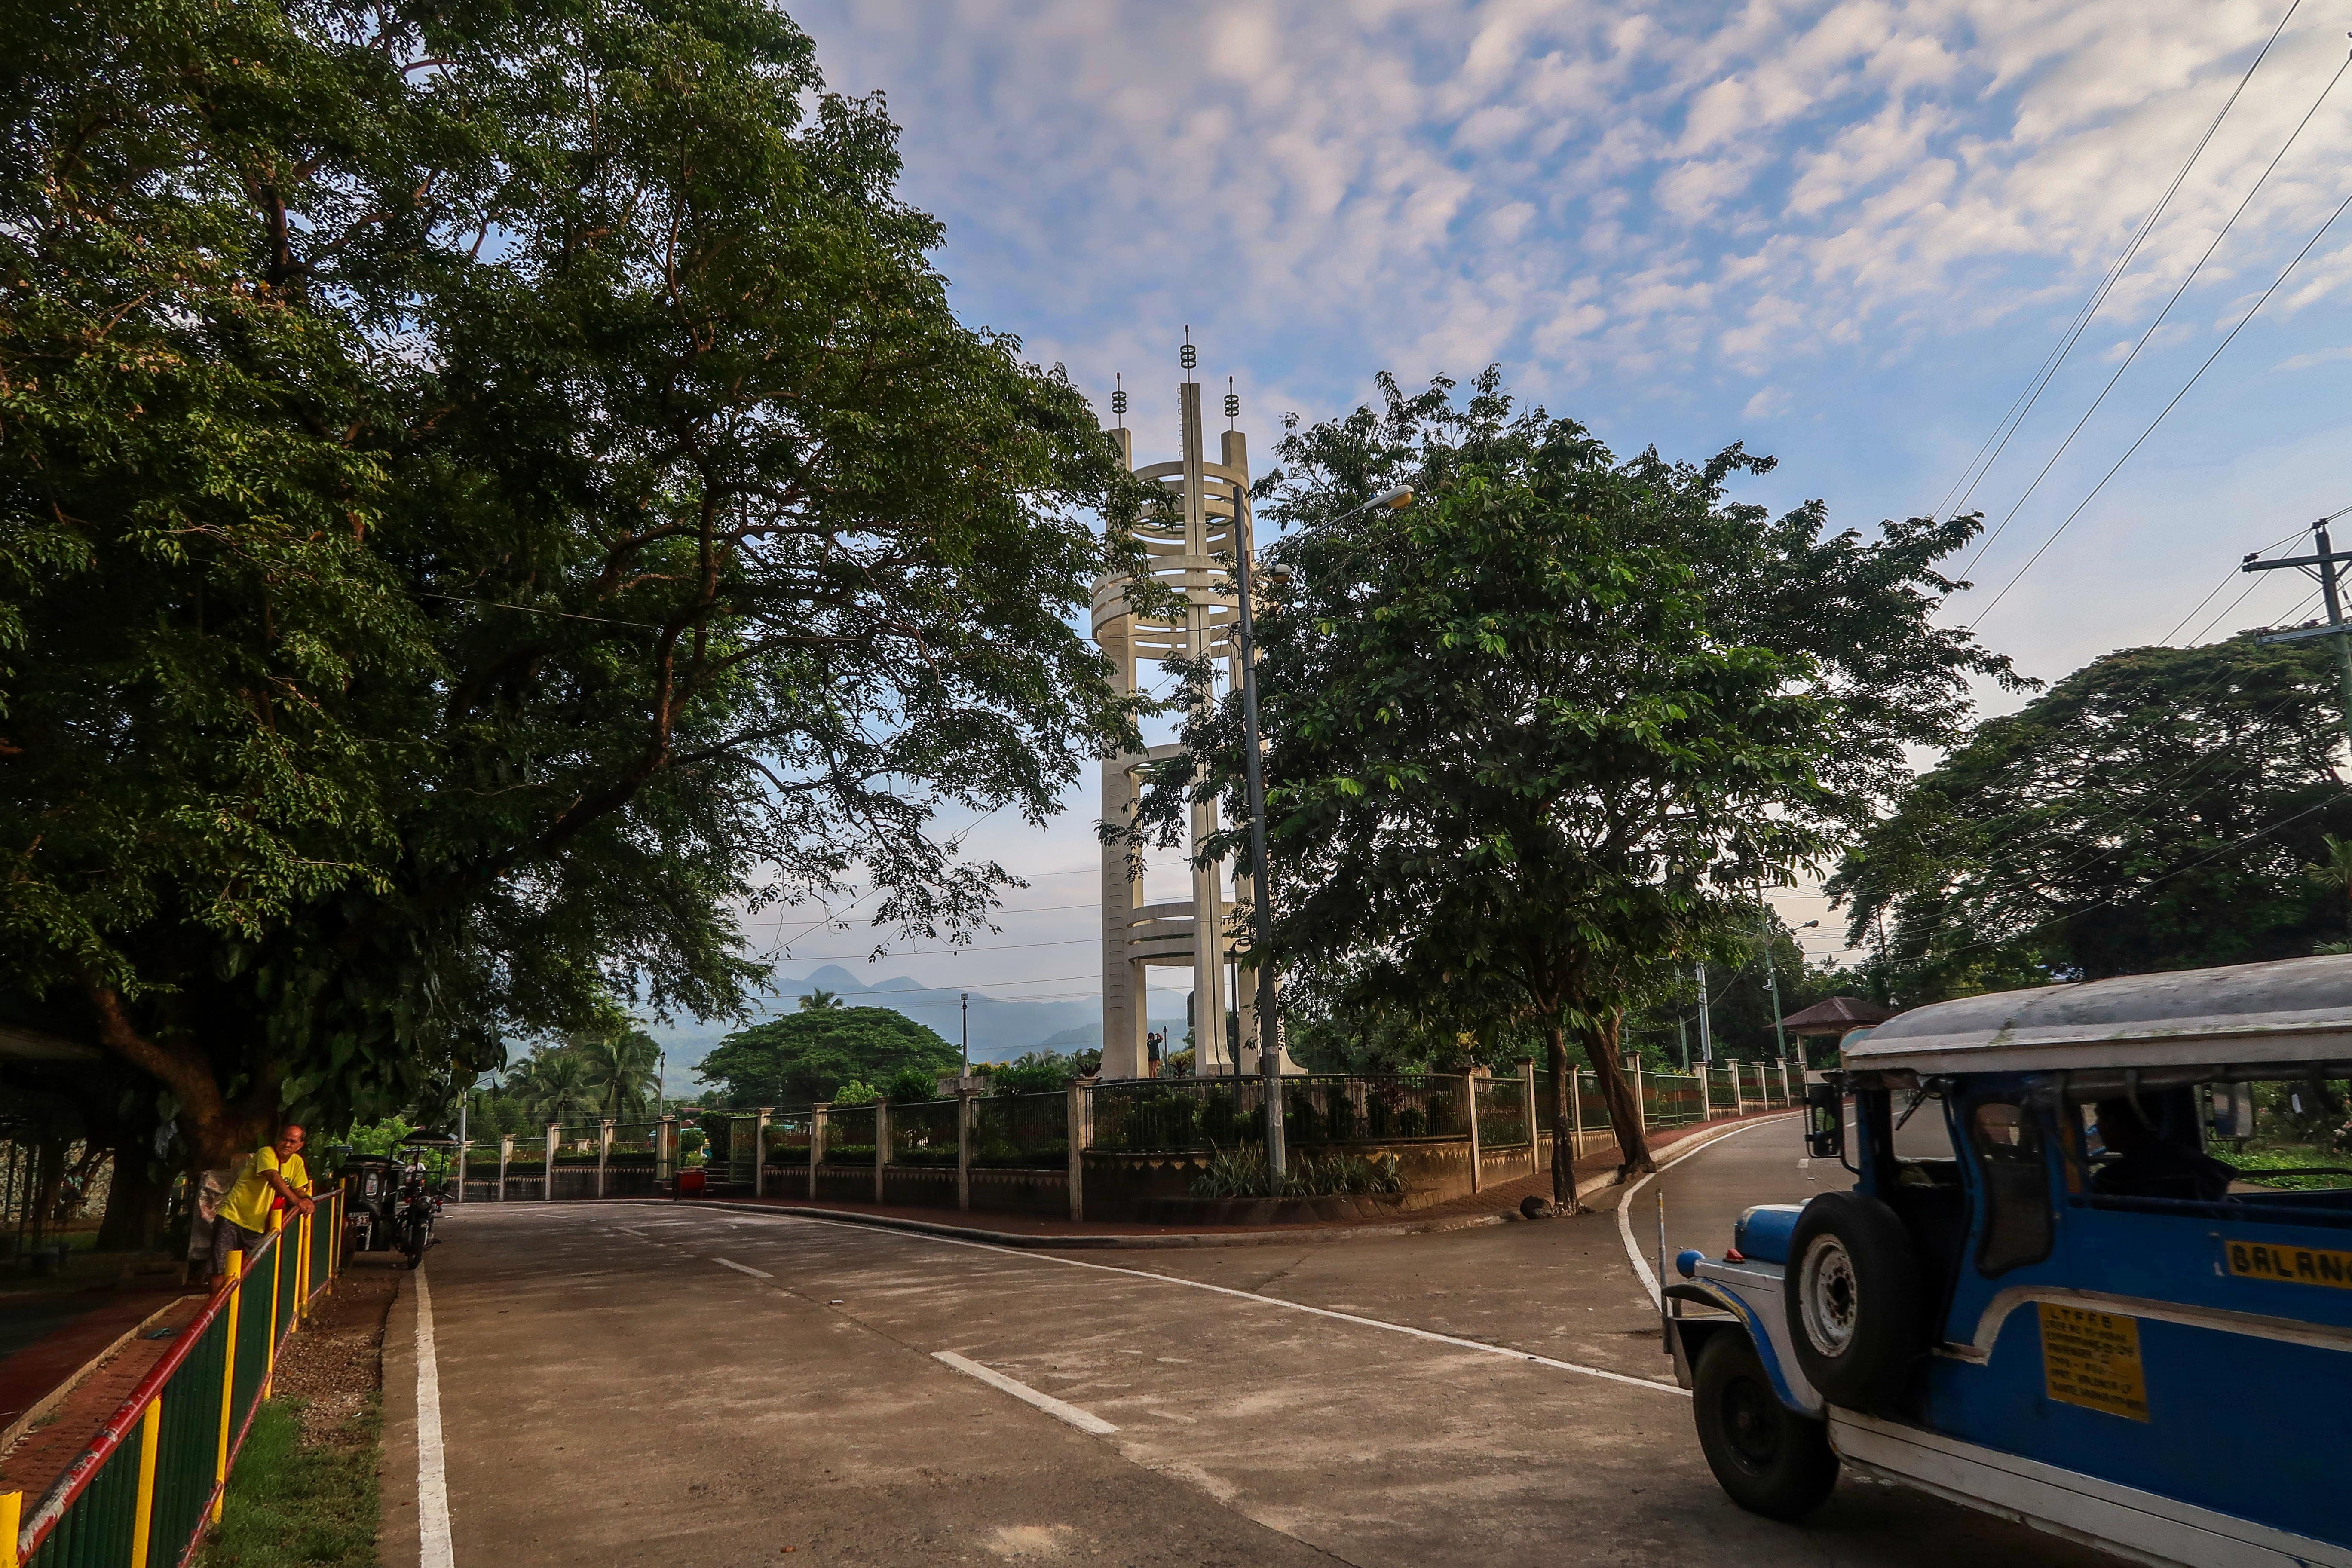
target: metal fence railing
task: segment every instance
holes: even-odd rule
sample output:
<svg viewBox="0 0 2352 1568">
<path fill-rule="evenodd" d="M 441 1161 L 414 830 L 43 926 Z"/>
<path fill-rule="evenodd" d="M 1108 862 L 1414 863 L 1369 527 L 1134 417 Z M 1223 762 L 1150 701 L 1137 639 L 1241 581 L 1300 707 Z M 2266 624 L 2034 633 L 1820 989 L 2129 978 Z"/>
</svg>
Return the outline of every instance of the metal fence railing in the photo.
<svg viewBox="0 0 2352 1568">
<path fill-rule="evenodd" d="M 951 1100 L 893 1104 L 890 1108 L 891 1147 L 888 1160 L 892 1164 L 955 1167 L 959 1162 L 959 1103 Z"/>
<path fill-rule="evenodd" d="M 85 1448 L 26 1515 L 19 1493 L 0 1494 L 0 1558 L 33 1568 L 163 1568 L 185 1561 L 206 1528 L 219 1520 L 226 1482 L 269 1384 L 279 1346 L 340 1270 L 343 1204 L 340 1190 L 320 1195 L 314 1213 L 272 1233 L 226 1278 L 163 1357 L 140 1382 Z"/>
<path fill-rule="evenodd" d="M 870 1167 L 876 1163 L 877 1124 L 875 1108 L 871 1104 L 857 1106 L 835 1106 L 828 1110 L 822 1162 L 828 1165 L 848 1165 Z"/>
<path fill-rule="evenodd" d="M 1067 1093 L 1064 1092 L 988 1096 L 974 1101 L 971 1163 L 974 1167 L 1017 1169 L 1066 1169 L 1068 1159 Z"/>
<path fill-rule="evenodd" d="M 1482 1149 L 1526 1147 L 1530 1136 L 1528 1084 L 1517 1076 L 1503 1078 L 1475 1078 L 1471 1081 L 1474 1088 L 1480 1145 Z"/>
</svg>

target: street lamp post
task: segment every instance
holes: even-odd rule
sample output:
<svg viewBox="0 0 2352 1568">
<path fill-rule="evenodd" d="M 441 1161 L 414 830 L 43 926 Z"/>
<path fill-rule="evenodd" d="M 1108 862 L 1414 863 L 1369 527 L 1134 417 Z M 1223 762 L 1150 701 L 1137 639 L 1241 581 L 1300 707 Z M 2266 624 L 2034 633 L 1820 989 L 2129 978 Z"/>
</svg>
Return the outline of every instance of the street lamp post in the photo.
<svg viewBox="0 0 2352 1568">
<path fill-rule="evenodd" d="M 1252 571 L 1253 542 L 1245 485 L 1235 483 L 1233 493 L 1237 599 L 1236 626 L 1240 660 L 1244 734 L 1244 784 L 1252 847 L 1254 921 L 1253 943 L 1256 957 L 1258 997 L 1255 1012 L 1265 1117 L 1265 1150 L 1270 1188 L 1277 1193 L 1286 1167 L 1280 1075 L 1281 1050 L 1275 973 L 1271 961 L 1270 867 L 1268 863 L 1260 718 L 1255 671 Z M 1382 506 L 1394 510 L 1411 503 L 1412 491 L 1402 488 L 1389 490 L 1332 520 L 1337 522 Z"/>
<path fill-rule="evenodd" d="M 962 1053 L 962 1077 L 968 1080 L 970 1077 L 969 1030 L 969 992 L 960 993 L 960 1005 L 961 1016 Z"/>
</svg>

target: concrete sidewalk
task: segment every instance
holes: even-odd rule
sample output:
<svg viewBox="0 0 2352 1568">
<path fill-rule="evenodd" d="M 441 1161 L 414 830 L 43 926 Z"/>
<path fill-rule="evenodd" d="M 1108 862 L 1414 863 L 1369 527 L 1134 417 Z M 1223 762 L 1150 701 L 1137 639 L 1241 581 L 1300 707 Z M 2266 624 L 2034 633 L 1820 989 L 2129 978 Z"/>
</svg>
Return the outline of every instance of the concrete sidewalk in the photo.
<svg viewBox="0 0 2352 1568">
<path fill-rule="evenodd" d="M 1441 1233 L 1516 1221 L 1521 1203 L 1529 1196 L 1551 1197 L 1552 1175 L 1545 1170 L 1393 1219 L 1351 1219 L 1309 1224 L 1180 1226 L 1110 1222 L 1078 1222 L 1045 1215 L 786 1198 L 644 1199 L 646 1205 L 688 1204 L 824 1217 L 1016 1247 L 1075 1250 L 1293 1245 Z M 1657 1132 L 1649 1142 L 1654 1154 L 1665 1159 L 1758 1122 L 1798 1114 L 1778 1109 Z M 1613 1144 L 1589 1152 L 1573 1165 L 1579 1198 L 1588 1200 L 1614 1184 L 1619 1153 Z"/>
</svg>

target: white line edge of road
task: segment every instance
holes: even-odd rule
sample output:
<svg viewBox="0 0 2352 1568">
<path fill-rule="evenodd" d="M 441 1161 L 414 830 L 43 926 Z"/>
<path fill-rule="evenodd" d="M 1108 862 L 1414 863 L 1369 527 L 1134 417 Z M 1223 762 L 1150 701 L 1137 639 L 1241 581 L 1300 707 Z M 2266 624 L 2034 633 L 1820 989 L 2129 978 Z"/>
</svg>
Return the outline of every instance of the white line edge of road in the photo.
<svg viewBox="0 0 2352 1568">
<path fill-rule="evenodd" d="M 869 1237 L 883 1234 L 907 1239 L 986 1251 L 1013 1259 L 1053 1263 L 1071 1268 L 1115 1274 L 1196 1289 L 1522 1362 L 1677 1397 L 1689 1397 L 1688 1393 L 1673 1383 L 1560 1360 L 1509 1346 L 1468 1339 L 1356 1314 L 1196 1280 L 957 1238 L 901 1231 L 877 1232 L 871 1226 L 801 1215 L 761 1216 L 768 1225 L 816 1226 L 856 1231 Z"/>
<path fill-rule="evenodd" d="M 1676 1152 L 1627 1188 L 1621 1198 L 1616 1212 L 1617 1226 L 1626 1253 L 1654 1308 L 1663 1306 L 1662 1284 L 1635 1240 L 1631 1228 L 1633 1200 L 1648 1183 L 1682 1162 L 1734 1137 L 1759 1127 L 1782 1124 L 1796 1113 L 1769 1117 L 1729 1130 Z"/>
<path fill-rule="evenodd" d="M 435 1335 L 430 1293 L 425 1270 L 418 1268 L 412 1273 L 416 1294 L 418 1516 L 421 1568 L 454 1568 L 454 1554 L 447 1494 Z"/>
<path fill-rule="evenodd" d="M 774 1279 L 773 1275 L 768 1272 L 724 1258 L 713 1256 L 709 1260 L 721 1266 L 746 1275 L 765 1280 Z"/>
<path fill-rule="evenodd" d="M 1096 1436 L 1107 1436 L 1118 1433 L 1119 1427 L 1088 1412 L 1047 1394 L 951 1351 L 933 1352 L 933 1358 L 955 1370 L 1009 1394 L 1081 1430 Z"/>
</svg>

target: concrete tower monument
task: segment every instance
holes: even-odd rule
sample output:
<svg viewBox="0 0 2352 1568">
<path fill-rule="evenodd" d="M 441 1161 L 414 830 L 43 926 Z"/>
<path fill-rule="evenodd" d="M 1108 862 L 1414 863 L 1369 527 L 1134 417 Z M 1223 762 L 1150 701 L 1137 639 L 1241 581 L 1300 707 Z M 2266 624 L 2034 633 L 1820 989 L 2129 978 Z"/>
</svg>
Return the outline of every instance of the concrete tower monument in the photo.
<svg viewBox="0 0 2352 1568">
<path fill-rule="evenodd" d="M 1217 461 L 1207 459 L 1196 353 L 1188 333 L 1181 355 L 1179 458 L 1136 468 L 1123 389 L 1112 396 L 1116 427 L 1108 432 L 1128 469 L 1165 491 L 1168 508 L 1139 523 L 1155 582 L 1181 595 L 1181 618 L 1157 618 L 1138 613 L 1127 601 L 1128 577 L 1105 577 L 1093 590 L 1093 630 L 1122 692 L 1139 689 L 1141 665 L 1174 656 L 1222 661 L 1227 686 L 1238 679 L 1237 603 L 1230 588 L 1234 551 L 1251 549 L 1247 438 L 1236 426 L 1239 399 L 1228 391 Z M 1148 903 L 1122 846 L 1105 845 L 1101 872 L 1104 986 L 1103 1077 L 1109 1079 L 1147 1077 L 1148 968 L 1156 965 L 1192 969 L 1195 1071 L 1201 1077 L 1259 1071 L 1254 984 L 1240 986 L 1237 1010 L 1240 1060 L 1236 1064 L 1223 1023 L 1234 998 L 1229 968 L 1237 942 L 1232 916 L 1252 897 L 1248 880 L 1231 876 L 1224 864 L 1192 865 L 1196 847 L 1218 828 L 1218 808 L 1212 803 L 1192 805 L 1185 852 L 1192 884 L 1190 900 Z M 1165 744 L 1102 763 L 1102 819 L 1117 826 L 1131 820 L 1140 792 L 1139 770 L 1180 750 Z M 1195 708 L 1216 699 L 1213 689 L 1194 692 Z"/>
</svg>

